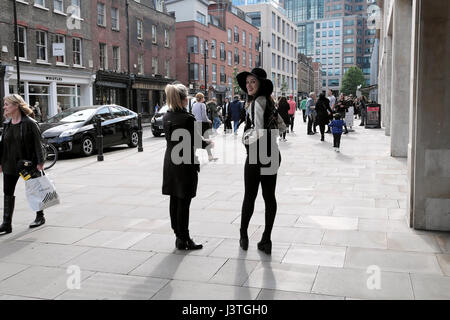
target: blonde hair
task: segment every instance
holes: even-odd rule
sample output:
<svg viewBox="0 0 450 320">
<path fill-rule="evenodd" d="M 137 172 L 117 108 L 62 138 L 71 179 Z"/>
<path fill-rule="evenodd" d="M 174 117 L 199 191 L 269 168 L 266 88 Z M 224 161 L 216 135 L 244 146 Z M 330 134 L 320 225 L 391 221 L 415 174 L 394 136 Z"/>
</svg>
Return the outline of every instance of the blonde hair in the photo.
<svg viewBox="0 0 450 320">
<path fill-rule="evenodd" d="M 199 93 L 196 94 L 196 99 L 198 102 L 204 99 L 204 94 L 199 92 Z"/>
<path fill-rule="evenodd" d="M 188 91 L 186 87 L 182 84 L 180 83 L 175 83 L 171 84 L 168 84 L 165 89 L 165 91 L 167 99 L 167 104 L 170 110 L 173 111 L 179 109 L 184 109 L 183 103 L 182 103 L 184 99 L 188 96 Z"/>
<path fill-rule="evenodd" d="M 32 110 L 29 106 L 20 95 L 16 94 L 12 94 L 5 97 L 4 100 L 10 104 L 14 104 L 18 105 L 20 112 L 27 116 L 33 116 L 34 114 Z"/>
</svg>

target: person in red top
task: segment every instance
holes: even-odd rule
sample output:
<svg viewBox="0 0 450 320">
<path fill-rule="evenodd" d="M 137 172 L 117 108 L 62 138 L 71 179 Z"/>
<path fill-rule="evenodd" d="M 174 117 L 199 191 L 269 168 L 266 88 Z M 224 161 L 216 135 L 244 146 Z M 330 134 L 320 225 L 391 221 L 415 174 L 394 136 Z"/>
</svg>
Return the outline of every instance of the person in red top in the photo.
<svg viewBox="0 0 450 320">
<path fill-rule="evenodd" d="M 293 95 L 291 95 L 290 94 L 288 102 L 290 107 L 288 114 L 289 113 L 291 129 L 291 132 L 294 132 L 293 128 L 294 126 L 294 121 L 296 108 L 296 104 L 294 100 L 293 99 Z"/>
</svg>

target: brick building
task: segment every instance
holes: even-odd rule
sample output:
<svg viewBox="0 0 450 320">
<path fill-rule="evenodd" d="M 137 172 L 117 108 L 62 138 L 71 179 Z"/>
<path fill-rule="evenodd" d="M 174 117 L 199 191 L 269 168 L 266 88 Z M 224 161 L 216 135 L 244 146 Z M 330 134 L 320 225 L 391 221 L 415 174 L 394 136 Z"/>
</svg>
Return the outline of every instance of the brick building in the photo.
<svg viewBox="0 0 450 320">
<path fill-rule="evenodd" d="M 39 104 L 43 120 L 56 114 L 59 106 L 63 109 L 75 106 L 93 104 L 92 90 L 93 84 L 93 65 L 91 43 L 90 8 L 87 1 L 46 1 L 16 1 L 18 21 L 20 74 L 20 93 L 30 105 Z M 13 1 L 1 0 L 0 5 L 0 46 L 1 50 L 0 63 L 1 92 L 2 97 L 11 93 L 17 93 L 17 73 L 14 42 L 15 43 L 14 28 Z"/>
<path fill-rule="evenodd" d="M 304 55 L 299 53 L 298 56 L 298 97 L 301 97 L 307 95 L 314 90 L 314 72 L 312 59 Z"/>
<path fill-rule="evenodd" d="M 209 98 L 215 97 L 221 102 L 225 96 L 231 96 L 235 93 L 233 87 L 233 78 L 235 73 L 255 68 L 258 54 L 256 49 L 258 42 L 258 28 L 251 24 L 251 19 L 245 15 L 243 11 L 233 7 L 230 3 L 224 2 L 209 5 L 205 0 L 191 0 L 179 1 L 173 0 L 165 2 L 169 11 L 174 11 L 177 19 L 176 28 L 176 69 L 177 79 L 188 86 L 191 94 L 205 90 L 205 78 Z M 186 11 L 185 7 L 192 7 L 196 10 Z M 207 56 L 205 64 L 205 51 L 207 47 Z"/>
</svg>

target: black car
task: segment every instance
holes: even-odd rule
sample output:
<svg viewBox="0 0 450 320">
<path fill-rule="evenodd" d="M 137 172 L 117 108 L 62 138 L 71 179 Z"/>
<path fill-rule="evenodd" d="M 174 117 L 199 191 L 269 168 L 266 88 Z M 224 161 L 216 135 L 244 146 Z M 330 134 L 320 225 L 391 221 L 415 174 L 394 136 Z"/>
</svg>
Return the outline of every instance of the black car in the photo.
<svg viewBox="0 0 450 320">
<path fill-rule="evenodd" d="M 160 137 L 163 132 L 163 117 L 168 110 L 168 107 L 169 106 L 165 105 L 159 109 L 152 118 L 151 121 L 151 128 L 152 134 L 156 137 Z"/>
<path fill-rule="evenodd" d="M 90 106 L 69 108 L 40 124 L 43 139 L 52 144 L 57 148 L 58 152 L 66 152 L 79 153 L 85 156 L 90 156 L 96 151 L 96 139 L 97 135 L 94 124 L 97 118 L 101 117 L 103 141 L 105 147 L 126 144 L 130 147 L 136 147 L 138 144 L 138 132 L 137 113 L 117 105 L 101 105 L 99 106 Z"/>
</svg>

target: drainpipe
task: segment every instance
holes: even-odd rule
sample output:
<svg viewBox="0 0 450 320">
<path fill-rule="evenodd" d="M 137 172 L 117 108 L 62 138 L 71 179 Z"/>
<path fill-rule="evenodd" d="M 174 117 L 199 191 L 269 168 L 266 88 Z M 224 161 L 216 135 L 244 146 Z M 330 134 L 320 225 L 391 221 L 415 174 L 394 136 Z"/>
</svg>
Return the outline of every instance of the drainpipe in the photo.
<svg viewBox="0 0 450 320">
<path fill-rule="evenodd" d="M 129 11 L 129 0 L 126 0 L 126 18 L 127 28 L 126 27 L 127 34 L 127 60 L 128 76 L 127 95 L 127 99 L 128 109 L 132 110 L 132 88 L 131 75 L 130 50 L 130 34 Z"/>
</svg>

